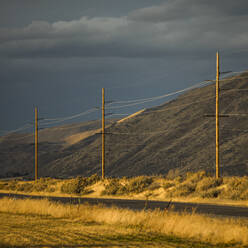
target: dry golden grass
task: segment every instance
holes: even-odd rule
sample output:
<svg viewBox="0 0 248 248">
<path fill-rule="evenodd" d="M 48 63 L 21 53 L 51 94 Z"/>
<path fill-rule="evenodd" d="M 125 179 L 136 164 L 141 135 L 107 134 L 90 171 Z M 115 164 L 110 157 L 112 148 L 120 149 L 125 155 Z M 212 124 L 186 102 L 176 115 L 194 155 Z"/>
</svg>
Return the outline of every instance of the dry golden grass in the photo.
<svg viewBox="0 0 248 248">
<path fill-rule="evenodd" d="M 200 244 L 204 242 L 206 246 L 175 246 L 178 247 L 218 247 L 222 244 L 227 244 L 227 247 L 242 247 L 248 244 L 248 226 L 247 221 L 234 219 L 217 219 L 206 216 L 195 214 L 169 212 L 165 211 L 133 211 L 125 209 L 109 208 L 101 206 L 77 205 L 67 205 L 51 202 L 47 200 L 19 200 L 4 198 L 0 200 L 1 224 L 6 216 L 1 216 L 4 214 L 26 216 L 28 218 L 40 216 L 41 219 L 48 218 L 52 218 L 55 224 L 57 220 L 66 222 L 70 221 L 76 225 L 83 223 L 82 227 L 88 223 L 95 223 L 95 232 L 97 236 L 99 226 L 105 228 L 106 235 L 110 237 L 113 229 L 116 236 L 121 235 L 122 239 L 127 235 L 132 235 L 135 237 L 141 236 L 146 237 L 152 236 L 157 238 L 160 243 L 163 238 L 168 243 L 168 237 L 172 237 L 182 239 Z M 26 242 L 18 233 L 18 239 L 14 237 L 16 233 L 5 236 L 6 232 L 3 226 L 0 229 L 0 240 L 4 241 L 4 244 L 8 244 L 15 245 L 15 242 Z M 15 217 L 17 221 L 14 228 L 21 229 L 24 222 L 18 223 L 18 217 Z M 94 234 L 94 229 L 91 225 L 91 233 Z M 64 228 L 59 223 L 59 229 Z M 160 246 L 163 247 L 176 247 L 174 246 Z M 52 227 L 48 225 L 48 230 Z M 78 233 L 81 231 L 76 228 Z M 214 244 L 217 246 L 210 246 Z"/>
</svg>

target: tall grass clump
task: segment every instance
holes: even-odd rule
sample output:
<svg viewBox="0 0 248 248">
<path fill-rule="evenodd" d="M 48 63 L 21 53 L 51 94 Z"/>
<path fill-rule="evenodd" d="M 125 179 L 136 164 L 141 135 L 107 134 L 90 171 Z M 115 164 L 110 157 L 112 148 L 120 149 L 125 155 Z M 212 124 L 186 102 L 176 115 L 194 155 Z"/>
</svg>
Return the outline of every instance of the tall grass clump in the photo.
<svg viewBox="0 0 248 248">
<path fill-rule="evenodd" d="M 216 244 L 220 243 L 224 244 L 231 243 L 233 244 L 248 245 L 248 229 L 247 225 L 236 219 L 219 219 L 193 213 L 191 214 L 185 212 L 181 213 L 177 213 L 170 211 L 162 211 L 158 210 L 152 211 L 134 211 L 126 209 L 119 209 L 114 207 L 108 208 L 100 206 L 80 205 L 70 205 L 54 203 L 47 200 L 32 200 L 28 199 L 24 200 L 17 200 L 6 198 L 0 199 L 0 212 L 24 214 L 27 215 L 32 214 L 50 216 L 57 218 L 66 218 L 83 221 L 88 223 L 93 222 L 103 224 L 115 225 L 119 227 L 133 228 L 134 232 L 140 231 L 151 232 L 206 242 Z"/>
<path fill-rule="evenodd" d="M 207 174 L 203 171 L 199 171 L 201 172 L 193 173 L 187 173 L 185 178 L 180 181 L 179 181 L 176 179 L 174 179 L 175 183 L 175 187 L 171 190 L 167 192 L 166 193 L 167 196 L 172 197 L 186 197 L 195 193 L 197 185 L 198 182 L 202 180 L 205 176 Z"/>
<path fill-rule="evenodd" d="M 104 189 L 101 193 L 101 195 L 123 195 L 125 191 L 126 190 L 124 185 L 121 184 L 119 179 L 115 179 L 115 178 L 113 179 L 109 179 L 106 184 L 105 182 Z"/>
<path fill-rule="evenodd" d="M 221 196 L 224 198 L 235 200 L 248 200 L 248 177 L 229 177 L 225 178 L 224 177 L 224 182 L 226 185 L 226 187 L 222 192 Z"/>
<path fill-rule="evenodd" d="M 105 184 L 105 188 L 102 192 L 102 195 L 123 195 L 127 194 L 140 193 L 146 190 L 150 187 L 153 182 L 153 178 L 152 177 L 142 176 L 141 176 L 133 178 L 127 179 L 122 180 L 117 178 L 109 179 Z"/>
<path fill-rule="evenodd" d="M 153 182 L 153 178 L 152 177 L 140 176 L 139 177 L 133 178 L 127 183 L 126 188 L 128 193 L 140 193 L 144 191 L 150 187 Z"/>
<path fill-rule="evenodd" d="M 223 182 L 222 178 L 217 179 L 212 177 L 207 176 L 197 183 L 196 189 L 197 195 L 198 195 L 203 198 L 214 198 L 218 197 L 221 192 L 221 189 L 216 188 L 219 187 Z"/>
</svg>

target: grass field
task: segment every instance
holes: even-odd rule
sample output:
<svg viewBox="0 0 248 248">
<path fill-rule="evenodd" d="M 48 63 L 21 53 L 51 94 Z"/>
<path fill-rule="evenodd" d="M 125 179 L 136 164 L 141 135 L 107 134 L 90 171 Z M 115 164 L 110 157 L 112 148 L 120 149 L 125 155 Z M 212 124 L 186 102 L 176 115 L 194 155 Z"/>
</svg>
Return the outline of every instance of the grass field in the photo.
<svg viewBox="0 0 248 248">
<path fill-rule="evenodd" d="M 109 208 L 102 206 L 76 205 L 67 205 L 54 203 L 47 200 L 17 200 L 6 198 L 0 199 L 0 246 L 3 247 L 180 247 L 184 248 L 193 247 L 207 248 L 214 247 L 248 247 L 248 224 L 247 220 L 223 219 L 216 219 L 206 216 L 197 215 L 197 214 L 176 213 L 165 211 L 141 211 L 137 212 L 125 209 Z"/>
</svg>

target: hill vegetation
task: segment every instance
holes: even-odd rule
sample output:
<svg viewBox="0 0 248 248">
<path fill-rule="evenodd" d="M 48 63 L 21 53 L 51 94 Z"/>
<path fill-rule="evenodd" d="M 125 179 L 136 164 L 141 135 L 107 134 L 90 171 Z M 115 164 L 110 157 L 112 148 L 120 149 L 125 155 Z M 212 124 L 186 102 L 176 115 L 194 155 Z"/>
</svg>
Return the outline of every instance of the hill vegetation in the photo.
<svg viewBox="0 0 248 248">
<path fill-rule="evenodd" d="M 234 203 L 238 200 L 240 204 L 246 205 L 248 198 L 248 177 L 225 177 L 218 179 L 212 177 L 203 171 L 195 173 L 188 173 L 184 176 L 175 176 L 175 173 L 169 173 L 166 177 L 144 176 L 129 178 L 108 178 L 103 181 L 97 175 L 93 175 L 90 177 L 79 177 L 72 179 L 61 180 L 61 179 L 42 178 L 35 182 L 30 182 L 14 180 L 6 181 L 0 181 L 0 191 L 27 193 L 36 193 L 46 195 L 68 195 L 94 197 L 116 197 L 165 200 L 178 200 L 191 201 L 195 199 L 199 201 L 203 200 L 208 201 L 214 200 L 215 203 L 227 201 Z"/>
</svg>

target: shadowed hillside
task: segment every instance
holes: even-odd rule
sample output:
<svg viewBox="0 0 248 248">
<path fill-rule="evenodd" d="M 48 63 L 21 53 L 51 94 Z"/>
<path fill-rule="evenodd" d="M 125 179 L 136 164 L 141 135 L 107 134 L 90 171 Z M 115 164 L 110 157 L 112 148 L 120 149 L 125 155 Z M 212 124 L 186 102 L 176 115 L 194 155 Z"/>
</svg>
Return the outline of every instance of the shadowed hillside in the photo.
<svg viewBox="0 0 248 248">
<path fill-rule="evenodd" d="M 101 121 L 92 121 L 81 123 L 73 124 L 43 129 L 39 131 L 39 166 L 42 167 L 47 164 L 54 160 L 59 158 L 61 151 L 84 138 L 95 133 L 95 132 L 99 132 L 99 128 L 101 127 Z M 33 173 L 34 157 L 34 133 L 26 134 L 19 134 L 15 133 L 0 137 L 0 176 L 5 177 L 19 176 L 28 175 Z"/>
<path fill-rule="evenodd" d="M 207 114 L 215 114 L 215 83 L 205 87 L 192 90 L 163 105 L 143 111 L 138 115 L 125 121 L 109 125 L 106 129 L 106 176 L 129 176 L 161 174 L 177 169 L 176 173 L 183 173 L 187 171 L 197 171 L 202 169 L 213 172 L 215 167 L 215 117 L 203 117 Z M 220 82 L 220 114 L 230 114 L 229 118 L 220 118 L 220 151 L 221 173 L 227 175 L 248 175 L 247 156 L 248 130 L 247 126 L 248 116 L 248 73 L 243 74 Z M 100 174 L 101 162 L 101 137 L 97 131 L 89 135 L 79 134 L 84 131 L 71 132 L 68 136 L 77 134 L 81 135 L 82 139 L 78 138 L 76 142 L 68 143 L 64 136 L 62 142 L 52 138 L 54 130 L 48 129 L 50 139 L 45 139 L 43 143 L 43 149 L 40 156 L 41 175 L 63 177 L 79 175 L 88 176 L 95 173 Z M 27 142 L 23 145 L 19 142 L 18 146 L 26 146 L 25 148 L 31 161 L 31 144 Z M 3 143 L 7 153 L 8 148 L 2 140 L 0 150 L 3 151 Z M 20 152 L 16 158 L 21 161 L 20 157 L 24 155 Z M 21 162 L 21 167 L 26 169 L 25 162 Z M 11 165 L 15 163 L 12 156 Z M 56 140 L 57 144 L 49 145 Z M 100 127 L 99 122 L 95 129 Z M 22 161 L 27 161 L 26 156 Z M 19 147 L 15 147 L 17 152 Z"/>
</svg>

